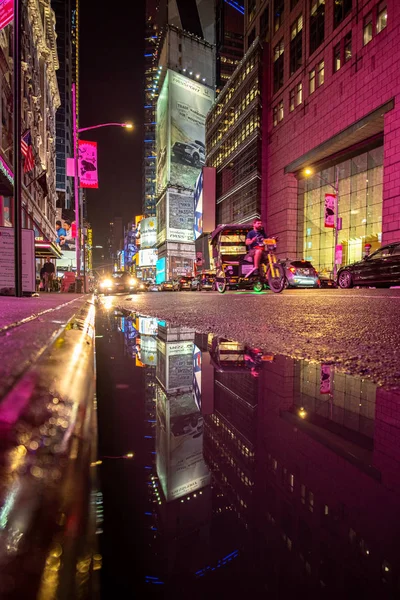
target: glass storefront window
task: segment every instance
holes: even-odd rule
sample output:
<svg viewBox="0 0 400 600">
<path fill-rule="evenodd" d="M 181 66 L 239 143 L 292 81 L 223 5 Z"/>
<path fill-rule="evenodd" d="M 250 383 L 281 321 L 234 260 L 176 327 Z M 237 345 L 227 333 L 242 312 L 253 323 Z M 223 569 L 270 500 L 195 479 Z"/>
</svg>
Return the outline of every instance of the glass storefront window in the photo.
<svg viewBox="0 0 400 600">
<path fill-rule="evenodd" d="M 371 244 L 371 253 L 380 247 L 382 234 L 383 145 L 338 164 L 339 174 L 339 215 L 342 219 L 342 229 L 338 235 L 338 242 L 343 248 L 343 264 L 348 264 L 362 259 L 366 242 Z M 328 273 L 332 272 L 334 256 L 334 230 L 324 227 L 324 210 L 325 194 L 333 191 L 330 184 L 335 185 L 335 167 L 331 167 L 303 181 L 302 189 L 299 189 L 299 210 L 304 211 L 303 230 L 303 259 L 311 261 L 320 272 Z"/>
</svg>

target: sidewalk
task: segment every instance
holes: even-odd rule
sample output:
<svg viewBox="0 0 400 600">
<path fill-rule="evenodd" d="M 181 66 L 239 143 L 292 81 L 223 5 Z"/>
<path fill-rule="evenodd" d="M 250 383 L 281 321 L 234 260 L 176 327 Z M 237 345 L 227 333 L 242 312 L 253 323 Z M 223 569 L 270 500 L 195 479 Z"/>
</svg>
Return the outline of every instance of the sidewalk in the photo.
<svg viewBox="0 0 400 600">
<path fill-rule="evenodd" d="M 19 298 L 9 297 L 0 297 L 0 399 L 26 368 L 36 360 L 78 310 L 82 307 L 85 301 L 90 299 L 91 295 L 69 294 L 43 294 L 38 297 Z"/>
</svg>

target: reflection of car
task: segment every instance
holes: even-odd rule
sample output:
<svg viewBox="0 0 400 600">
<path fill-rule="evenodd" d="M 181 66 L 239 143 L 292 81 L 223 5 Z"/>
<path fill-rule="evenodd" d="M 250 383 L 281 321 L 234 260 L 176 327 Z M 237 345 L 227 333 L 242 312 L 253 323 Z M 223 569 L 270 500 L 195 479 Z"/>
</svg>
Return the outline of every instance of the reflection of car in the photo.
<svg viewBox="0 0 400 600">
<path fill-rule="evenodd" d="M 192 163 L 192 166 L 199 167 L 205 164 L 205 147 L 204 143 L 198 140 L 194 140 L 194 141 L 186 143 L 182 142 L 175 142 L 172 149 L 173 153 L 176 157 Z"/>
<path fill-rule="evenodd" d="M 342 288 L 350 288 L 354 285 L 369 285 L 379 287 L 387 287 L 400 284 L 400 242 L 396 242 L 385 246 L 376 251 L 362 260 L 350 265 L 345 266 L 339 269 L 337 279 L 338 285 Z"/>
<path fill-rule="evenodd" d="M 215 275 L 203 274 L 204 275 L 199 275 L 192 280 L 192 291 L 200 291 L 204 290 L 211 291 L 215 290 Z"/>
<path fill-rule="evenodd" d="M 175 280 L 167 280 L 161 284 L 160 289 L 162 291 L 179 291 L 179 282 Z"/>
<path fill-rule="evenodd" d="M 119 293 L 119 292 L 128 293 L 136 293 L 140 288 L 140 284 L 138 280 L 129 273 L 125 272 L 118 271 L 110 275 L 105 277 L 100 281 L 99 288 L 100 292 L 104 293 L 105 295 Z"/>
<path fill-rule="evenodd" d="M 311 287 L 318 288 L 320 287 L 320 283 L 318 274 L 311 262 L 303 260 L 291 260 L 281 261 L 285 269 L 285 273 L 288 287 Z"/>
<path fill-rule="evenodd" d="M 191 289 L 193 277 L 189 276 L 184 276 L 179 279 L 179 291 L 188 290 L 190 291 Z"/>
</svg>

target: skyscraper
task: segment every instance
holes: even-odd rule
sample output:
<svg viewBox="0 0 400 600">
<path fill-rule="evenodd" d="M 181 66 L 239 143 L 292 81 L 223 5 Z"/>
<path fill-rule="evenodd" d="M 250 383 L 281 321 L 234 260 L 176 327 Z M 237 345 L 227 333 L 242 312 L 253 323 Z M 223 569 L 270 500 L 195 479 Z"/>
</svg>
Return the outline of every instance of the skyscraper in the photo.
<svg viewBox="0 0 400 600">
<path fill-rule="evenodd" d="M 57 78 L 60 96 L 61 104 L 56 114 L 56 189 L 58 197 L 58 207 L 64 209 L 70 209 L 72 204 L 73 186 L 72 179 L 66 176 L 66 159 L 73 155 L 72 108 L 71 90 L 74 66 L 72 59 L 72 0 L 52 0 L 52 6 L 56 16 L 57 49 L 59 58 L 59 68 L 57 72 Z"/>
</svg>

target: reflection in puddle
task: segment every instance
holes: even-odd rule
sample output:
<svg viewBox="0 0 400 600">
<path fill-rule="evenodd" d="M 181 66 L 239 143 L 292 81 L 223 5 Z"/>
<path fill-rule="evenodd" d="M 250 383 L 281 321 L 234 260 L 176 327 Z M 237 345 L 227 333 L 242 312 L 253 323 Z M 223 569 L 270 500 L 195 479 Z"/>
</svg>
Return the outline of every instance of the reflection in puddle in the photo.
<svg viewBox="0 0 400 600">
<path fill-rule="evenodd" d="M 102 316 L 108 334 L 98 340 L 99 347 L 113 339 L 120 340 L 114 363 L 127 355 L 134 366 L 132 376 L 140 370 L 142 386 L 140 393 L 144 416 L 130 447 L 135 448 L 144 442 L 149 456 L 145 469 L 146 502 L 144 508 L 146 522 L 141 543 L 150 551 L 142 570 L 145 589 L 156 588 L 190 594 L 221 591 L 227 593 L 253 593 L 254 599 L 273 592 L 275 598 L 290 598 L 300 590 L 313 598 L 361 595 L 365 598 L 395 598 L 400 590 L 398 497 L 400 491 L 399 446 L 400 398 L 397 392 L 380 389 L 373 383 L 335 371 L 334 367 L 276 356 L 234 341 L 223 340 L 183 327 L 173 327 L 149 317 L 111 313 Z M 99 404 L 118 400 L 103 397 L 99 389 Z M 105 528 L 107 523 L 107 506 L 105 501 Z M 131 580 L 131 592 L 138 588 Z"/>
</svg>

